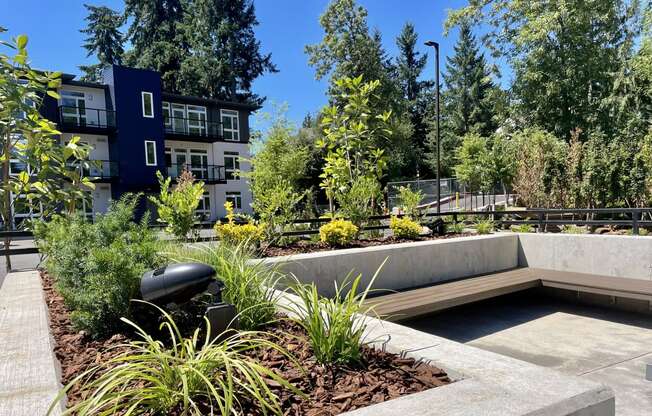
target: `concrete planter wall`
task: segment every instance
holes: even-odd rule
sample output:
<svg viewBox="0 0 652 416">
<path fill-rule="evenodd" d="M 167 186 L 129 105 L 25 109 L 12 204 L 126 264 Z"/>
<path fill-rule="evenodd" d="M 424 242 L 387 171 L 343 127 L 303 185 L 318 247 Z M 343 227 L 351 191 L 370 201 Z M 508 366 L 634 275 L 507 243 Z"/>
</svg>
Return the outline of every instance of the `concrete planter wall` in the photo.
<svg viewBox="0 0 652 416">
<path fill-rule="evenodd" d="M 646 237 L 602 235 L 545 234 L 518 234 L 519 248 L 518 262 L 520 266 L 565 271 L 648 280 L 652 280 L 652 237 Z"/>
<path fill-rule="evenodd" d="M 396 244 L 364 248 L 337 250 L 263 259 L 264 264 L 279 265 L 285 273 L 292 274 L 304 282 L 315 282 L 323 295 L 332 296 L 335 281 L 341 282 L 349 273 L 362 274 L 365 285 L 372 277 L 380 265 L 387 259 L 374 286 L 377 289 L 400 290 L 520 267 L 527 267 L 648 280 L 652 280 L 652 237 L 555 234 L 499 233 L 492 235 L 454 238 L 450 239 Z"/>
<path fill-rule="evenodd" d="M 315 282 L 322 295 L 329 296 L 333 294 L 334 281 L 341 281 L 351 272 L 362 274 L 365 286 L 383 262 L 387 260 L 376 281 L 374 288 L 394 290 L 412 288 L 474 275 L 509 269 L 518 266 L 518 236 L 514 234 L 496 234 L 483 236 L 452 238 L 451 239 L 395 244 L 364 248 L 337 250 L 263 259 L 264 263 L 272 265 L 280 264 L 283 271 L 294 275 L 303 282 Z"/>
</svg>

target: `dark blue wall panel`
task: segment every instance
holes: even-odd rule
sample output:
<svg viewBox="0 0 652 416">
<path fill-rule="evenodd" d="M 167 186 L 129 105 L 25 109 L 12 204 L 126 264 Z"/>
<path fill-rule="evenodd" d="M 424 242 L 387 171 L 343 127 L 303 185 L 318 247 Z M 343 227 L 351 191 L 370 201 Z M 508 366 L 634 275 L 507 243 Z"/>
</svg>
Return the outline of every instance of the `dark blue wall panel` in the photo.
<svg viewBox="0 0 652 416">
<path fill-rule="evenodd" d="M 164 152 L 164 139 L 163 120 L 161 110 L 161 81 L 159 73 L 148 70 L 129 68 L 113 65 L 105 79 L 109 87 L 115 103 L 117 132 L 110 144 L 110 158 L 119 162 L 119 179 L 112 189 L 113 199 L 119 198 L 124 192 L 152 192 L 158 190 L 158 182 L 155 174 L 157 170 L 163 171 L 165 165 Z M 150 140 L 156 142 L 157 158 L 157 166 L 146 166 L 145 159 L 145 140 Z M 142 91 L 153 93 L 154 118 L 147 118 L 143 116 L 142 103 Z"/>
</svg>

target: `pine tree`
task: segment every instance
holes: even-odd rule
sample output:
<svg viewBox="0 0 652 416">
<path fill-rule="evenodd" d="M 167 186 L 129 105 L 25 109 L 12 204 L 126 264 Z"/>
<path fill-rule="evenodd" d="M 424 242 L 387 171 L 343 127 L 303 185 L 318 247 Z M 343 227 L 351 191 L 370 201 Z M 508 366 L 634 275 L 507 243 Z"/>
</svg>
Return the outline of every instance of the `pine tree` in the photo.
<svg viewBox="0 0 652 416">
<path fill-rule="evenodd" d="M 399 55 L 396 60 L 396 76 L 401 89 L 402 97 L 405 101 L 413 128 L 412 142 L 413 146 L 413 162 L 418 165 L 421 172 L 427 174 L 427 167 L 423 160 L 424 151 L 426 147 L 426 143 L 428 126 L 427 119 L 433 96 L 431 92 L 434 82 L 419 80 L 428 61 L 428 56 L 417 51 L 418 36 L 413 25 L 408 22 L 404 26 L 396 41 L 399 51 Z"/>
<path fill-rule="evenodd" d="M 447 58 L 446 69 L 444 76 L 446 90 L 445 110 L 450 121 L 453 135 L 462 136 L 471 132 L 476 132 L 484 136 L 490 135 L 495 129 L 494 114 L 490 99 L 492 91 L 495 87 L 490 77 L 490 72 L 484 56 L 479 51 L 475 37 L 472 33 L 470 23 L 461 23 L 459 39 L 454 48 L 455 54 Z"/>
<path fill-rule="evenodd" d="M 194 95 L 205 95 L 212 98 L 243 100 L 260 103 L 265 100 L 250 92 L 254 80 L 267 72 L 273 73 L 278 71 L 271 59 L 271 54 L 262 54 L 260 42 L 255 37 L 254 28 L 259 24 L 255 14 L 254 2 L 250 0 L 194 0 L 187 14 L 191 20 L 185 25 L 191 29 L 190 45 L 193 52 L 192 58 L 184 61 L 181 69 L 182 73 L 179 88 L 182 93 Z"/>
<path fill-rule="evenodd" d="M 133 67 L 149 69 L 160 72 L 164 90 L 171 92 L 180 92 L 179 83 L 181 63 L 190 56 L 190 50 L 187 39 L 188 35 L 184 20 L 184 9 L 188 4 L 188 0 L 125 0 L 125 16 L 132 19 L 126 37 L 131 43 L 133 47 L 125 56 L 126 64 Z"/>
<path fill-rule="evenodd" d="M 418 35 L 415 30 L 414 25 L 407 21 L 396 40 L 396 43 L 399 49 L 399 55 L 397 59 L 397 70 L 402 91 L 405 99 L 411 102 L 415 102 L 421 93 L 427 83 L 419 80 L 427 62 L 428 54 L 422 54 L 416 50 L 416 45 L 418 41 Z"/>
<path fill-rule="evenodd" d="M 83 65 L 79 67 L 84 73 L 82 79 L 86 81 L 98 81 L 101 76 L 101 71 L 106 65 L 113 64 L 121 64 L 124 52 L 123 45 L 124 38 L 119 29 L 123 22 L 123 18 L 121 14 L 105 6 L 95 6 L 84 4 L 89 13 L 86 18 L 87 24 L 85 29 L 79 31 L 87 35 L 83 46 L 88 52 L 87 56 L 96 55 L 98 63 L 91 65 Z"/>
</svg>

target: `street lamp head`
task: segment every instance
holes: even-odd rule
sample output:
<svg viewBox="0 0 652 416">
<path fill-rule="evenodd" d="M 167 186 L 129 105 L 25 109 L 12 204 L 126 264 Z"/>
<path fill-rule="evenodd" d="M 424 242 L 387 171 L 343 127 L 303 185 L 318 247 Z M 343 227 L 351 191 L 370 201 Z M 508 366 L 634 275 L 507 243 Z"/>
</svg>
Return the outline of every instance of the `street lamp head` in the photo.
<svg viewBox="0 0 652 416">
<path fill-rule="evenodd" d="M 434 47 L 438 49 L 439 48 L 439 44 L 437 42 L 433 41 L 427 41 L 426 40 L 425 45 L 428 46 Z"/>
</svg>

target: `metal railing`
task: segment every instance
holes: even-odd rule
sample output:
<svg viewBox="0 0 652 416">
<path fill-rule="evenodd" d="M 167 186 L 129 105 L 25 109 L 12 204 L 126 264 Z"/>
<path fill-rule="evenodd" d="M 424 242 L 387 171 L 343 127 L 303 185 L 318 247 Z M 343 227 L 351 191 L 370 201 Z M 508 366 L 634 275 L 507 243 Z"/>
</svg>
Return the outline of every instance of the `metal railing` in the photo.
<svg viewBox="0 0 652 416">
<path fill-rule="evenodd" d="M 167 173 L 173 180 L 178 179 L 181 174 L 186 170 L 193 174 L 196 180 L 200 180 L 209 183 L 226 182 L 226 176 L 225 167 L 220 165 L 208 165 L 186 164 L 173 164 L 167 167 Z"/>
<path fill-rule="evenodd" d="M 195 137 L 203 137 L 213 139 L 222 139 L 222 122 L 208 122 L 210 121 L 191 118 L 173 117 L 164 117 L 165 133 L 169 135 L 173 135 Z"/>
<path fill-rule="evenodd" d="M 82 175 L 86 177 L 89 177 L 94 180 L 106 180 L 116 178 L 119 176 L 118 164 L 116 161 L 100 160 L 89 160 L 87 161 L 79 161 L 69 164 L 69 166 L 79 169 Z"/>
<path fill-rule="evenodd" d="M 447 217 L 452 222 L 468 221 L 477 217 L 486 217 L 492 219 L 498 227 L 508 228 L 512 225 L 530 224 L 539 232 L 545 232 L 549 226 L 580 225 L 593 227 L 606 226 L 619 226 L 630 227 L 633 235 L 638 235 L 641 227 L 652 227 L 652 207 L 643 207 L 641 208 L 609 208 L 587 209 L 555 209 L 527 208 L 529 209 L 471 211 L 429 212 L 423 215 L 426 223 L 434 218 Z M 313 235 L 319 233 L 319 226 L 324 223 L 329 222 L 329 218 L 296 219 L 292 224 L 308 224 L 309 228 L 304 230 L 285 231 L 282 235 L 287 236 Z M 378 230 L 389 229 L 389 223 L 382 220 L 389 220 L 392 215 L 377 215 L 369 218 L 369 222 L 378 222 L 379 224 L 362 227 L 362 230 Z M 405 216 L 401 213 L 398 217 Z"/>
<path fill-rule="evenodd" d="M 92 128 L 103 129 L 112 129 L 116 127 L 116 112 L 112 110 L 60 105 L 59 108 L 59 123 L 65 127 Z"/>
</svg>

